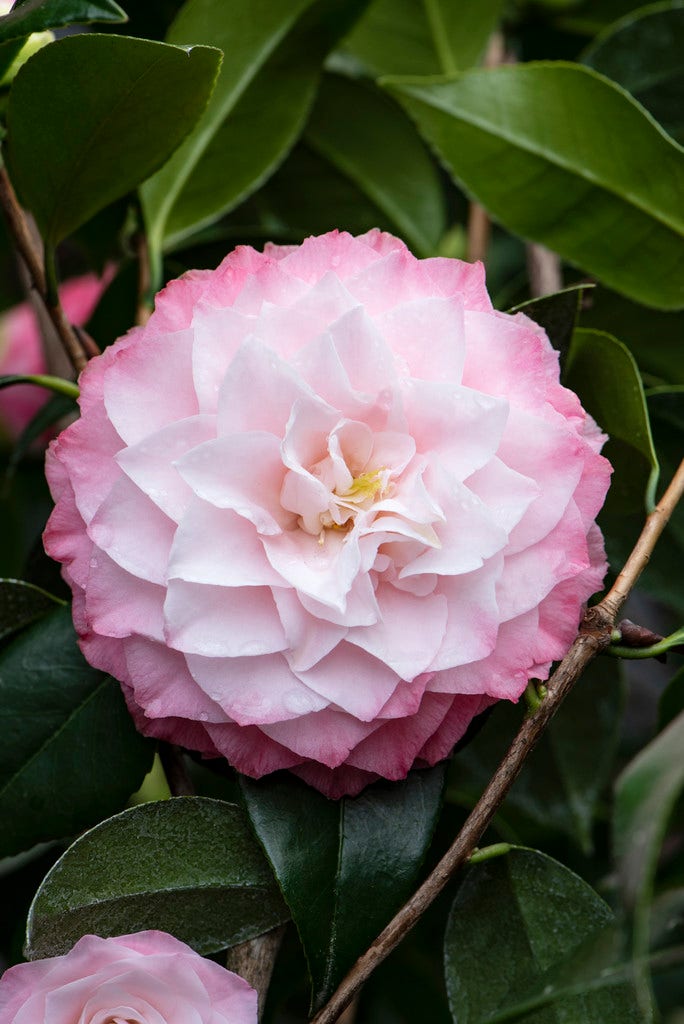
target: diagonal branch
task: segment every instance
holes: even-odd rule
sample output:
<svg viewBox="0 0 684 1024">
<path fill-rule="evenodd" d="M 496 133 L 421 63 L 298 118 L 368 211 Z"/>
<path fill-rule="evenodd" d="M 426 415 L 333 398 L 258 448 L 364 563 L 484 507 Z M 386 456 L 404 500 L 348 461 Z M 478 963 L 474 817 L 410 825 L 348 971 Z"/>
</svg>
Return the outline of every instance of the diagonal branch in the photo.
<svg viewBox="0 0 684 1024">
<path fill-rule="evenodd" d="M 70 360 L 76 371 L 80 372 L 86 364 L 87 358 L 99 351 L 92 340 L 87 337 L 82 338 L 67 319 L 58 298 L 53 299 L 49 298 L 45 269 L 42 257 L 33 240 L 26 219 L 4 165 L 0 167 L 0 202 L 12 237 L 29 273 L 32 285 L 42 300 L 47 313 Z"/>
<path fill-rule="evenodd" d="M 547 694 L 534 713 L 524 720 L 508 751 L 449 850 L 417 891 L 386 927 L 367 951 L 357 961 L 324 1008 L 313 1019 L 311 1024 L 334 1024 L 365 981 L 382 961 L 393 951 L 455 874 L 468 860 L 556 711 L 592 659 L 610 644 L 616 615 L 645 567 L 659 537 L 684 491 L 684 460 L 661 500 L 648 518 L 633 551 L 610 591 L 599 604 L 587 610 L 575 641 L 547 684 Z"/>
</svg>

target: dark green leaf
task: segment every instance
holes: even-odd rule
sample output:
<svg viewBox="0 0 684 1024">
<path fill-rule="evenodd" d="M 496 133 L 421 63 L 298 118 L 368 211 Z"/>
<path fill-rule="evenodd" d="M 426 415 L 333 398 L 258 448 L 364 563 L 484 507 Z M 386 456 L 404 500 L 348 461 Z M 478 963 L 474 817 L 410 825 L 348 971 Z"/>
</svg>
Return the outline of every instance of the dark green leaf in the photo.
<svg viewBox="0 0 684 1024">
<path fill-rule="evenodd" d="M 605 508 L 605 515 L 624 515 L 642 508 L 649 512 L 654 503 L 654 493 L 658 478 L 659 466 L 652 439 L 647 407 L 638 367 L 628 349 L 608 333 L 579 328 L 574 335 L 567 361 L 563 382 L 578 394 L 584 406 L 610 438 L 603 451 L 613 466 L 614 471 Z"/>
<path fill-rule="evenodd" d="M 610 909 L 585 882 L 548 856 L 532 850 L 514 849 L 508 855 L 470 867 L 454 901 L 445 937 L 445 968 L 448 994 L 455 1024 L 479 1024 L 528 1019 L 530 993 L 542 988 L 540 981 L 565 966 L 570 956 L 594 936 L 602 940 L 613 918 Z M 580 994 L 543 993 L 555 1002 L 529 1018 L 537 1024 L 641 1024 L 629 987 L 623 985 L 593 991 L 588 978 Z M 616 940 L 610 935 L 611 948 Z"/>
<path fill-rule="evenodd" d="M 658 727 L 660 732 L 684 711 L 684 666 L 674 675 L 661 695 L 658 707 Z"/>
<path fill-rule="evenodd" d="M 33 959 L 65 953 L 81 935 L 93 932 L 105 937 L 149 929 L 166 930 L 205 955 L 249 939 L 285 921 L 289 916 L 267 863 L 251 832 L 243 811 L 235 805 L 201 797 L 184 797 L 135 807 L 105 821 L 78 839 L 54 866 L 38 890 L 30 912 L 27 931 L 27 955 Z"/>
<path fill-rule="evenodd" d="M 413 126 L 400 109 L 374 87 L 338 76 L 324 76 L 305 136 L 306 142 L 358 187 L 378 207 L 395 229 L 419 255 L 432 256 L 446 227 L 446 216 L 440 178 Z"/>
<path fill-rule="evenodd" d="M 386 79 L 383 84 L 405 107 L 429 142 L 436 148 L 457 181 L 509 230 L 545 245 L 635 300 L 660 308 L 673 309 L 684 307 L 684 210 L 680 199 L 684 188 L 684 153 L 621 88 L 586 67 L 560 62 L 498 67 L 440 79 Z"/>
<path fill-rule="evenodd" d="M 10 966 L 24 960 L 22 952 L 24 942 L 26 921 L 31 902 L 40 883 L 45 875 L 62 851 L 62 847 L 57 844 L 43 844 L 21 855 L 0 861 L 0 903 L 4 909 L 0 918 L 0 953 L 6 965 Z"/>
<path fill-rule="evenodd" d="M 582 61 L 622 86 L 651 113 L 678 142 L 684 142 L 684 64 L 681 59 L 684 48 L 684 7 L 679 0 L 673 2 L 655 3 L 633 12 L 605 30 L 583 54 Z"/>
<path fill-rule="evenodd" d="M 231 240 L 251 239 L 256 245 L 266 240 L 285 242 L 299 242 L 310 234 L 321 234 L 336 228 L 343 228 L 354 234 L 361 234 L 374 227 L 396 231 L 396 227 L 384 213 L 345 176 L 339 172 L 327 161 L 301 142 L 270 180 L 251 198 L 234 212 L 227 222 Z"/>
<path fill-rule="evenodd" d="M 118 682 L 87 665 L 77 646 L 69 608 L 61 608 L 49 614 L 20 636 L 0 656 L 0 716 L 3 721 L 3 741 L 0 751 L 0 819 L 4 824 L 0 838 L 0 856 L 13 854 L 36 843 L 73 834 L 119 809 L 138 787 L 152 760 L 153 744 L 136 733 Z"/>
<path fill-rule="evenodd" d="M 296 925 L 307 957 L 312 984 L 312 1005 L 320 1006 L 350 968 L 410 894 L 433 832 L 440 806 L 444 772 L 442 766 L 426 771 L 413 771 L 404 782 L 373 784 L 358 797 L 332 801 L 285 773 L 258 782 L 242 777 L 241 784 L 249 816 L 275 873 Z"/>
<path fill-rule="evenodd" d="M 594 817 L 600 797 L 611 776 L 617 751 L 624 691 L 618 664 L 602 658 L 589 666 L 578 685 L 573 689 L 526 763 L 497 820 L 505 836 L 511 826 L 525 837 L 555 831 L 569 837 L 587 854 L 591 850 Z M 522 709 L 502 700 L 496 707 L 478 735 L 453 758 L 448 791 L 451 799 L 469 806 L 474 804 L 504 755 L 520 724 Z"/>
<path fill-rule="evenodd" d="M 545 330 L 553 346 L 559 353 L 562 367 L 563 367 L 569 350 L 586 286 L 576 285 L 553 294 L 529 300 L 510 309 L 510 313 L 523 312 Z"/>
<path fill-rule="evenodd" d="M 229 5 L 221 0 L 188 0 L 172 25 L 167 38 L 171 43 L 211 42 L 221 46 L 230 57 L 223 66 L 214 95 L 203 118 L 172 160 L 144 186 L 141 194 L 153 263 L 157 265 L 163 248 L 169 248 L 239 203 L 272 173 L 291 148 L 302 129 L 313 100 L 323 57 L 368 0 L 237 0 Z"/>
<path fill-rule="evenodd" d="M 10 479 L 20 461 L 30 452 L 33 445 L 49 428 L 54 426 L 59 420 L 76 410 L 75 398 L 69 395 L 56 393 L 41 407 L 25 428 L 17 440 L 10 455 L 7 471 L 7 478 Z"/>
<path fill-rule="evenodd" d="M 20 4 L 16 4 L 9 14 L 0 19 L 0 42 L 51 29 L 61 28 L 67 25 L 77 23 L 81 24 L 90 22 L 115 23 L 128 21 L 126 13 L 114 0 L 26 0 Z"/>
<path fill-rule="evenodd" d="M 578 3 L 574 0 L 543 0 L 544 4 L 559 12 L 558 24 L 566 30 L 592 36 L 644 5 L 642 0 L 582 0 Z"/>
<path fill-rule="evenodd" d="M 94 338 L 101 350 L 123 335 L 134 325 L 137 311 L 138 297 L 138 280 L 139 268 L 135 261 L 129 260 L 122 263 L 117 269 L 117 273 L 102 295 L 86 326 L 87 332 Z"/>
<path fill-rule="evenodd" d="M 18 58 L 28 40 L 24 38 L 20 38 L 11 40 L 7 42 L 0 43 L 0 88 L 4 89 L 9 86 L 21 63 Z M 27 58 L 38 47 L 29 46 L 25 54 L 22 54 L 22 63 L 24 58 Z M 50 38 L 46 35 L 44 40 L 40 40 L 45 42 Z M 3 23 L 0 19 L 0 29 Z"/>
<path fill-rule="evenodd" d="M 63 601 L 42 589 L 24 581 L 12 579 L 0 579 L 0 641 L 13 633 L 42 617 L 57 606 L 64 605 Z"/>
<path fill-rule="evenodd" d="M 429 75 L 464 70 L 478 62 L 504 8 L 503 0 L 459 0 L 458 4 L 450 0 L 376 0 L 345 42 L 345 49 L 366 66 L 372 75 L 393 74 Z"/>
<path fill-rule="evenodd" d="M 681 621 L 684 617 L 684 595 L 680 575 L 672 568 L 684 564 L 684 503 L 680 502 L 674 511 L 650 558 L 649 562 L 638 583 L 639 589 L 672 608 Z M 664 491 L 679 466 L 684 448 L 684 385 L 673 388 L 663 387 L 650 390 L 647 397 L 650 424 L 661 469 L 658 494 Z M 628 515 L 610 515 L 602 521 L 609 561 L 615 570 L 620 568 L 628 556 L 643 526 L 643 511 Z"/>
<path fill-rule="evenodd" d="M 642 372 L 670 384 L 684 384 L 684 360 L 681 356 L 682 342 L 684 335 L 684 314 L 655 311 L 632 302 L 610 290 L 602 288 L 596 288 L 587 293 L 587 308 L 582 310 L 580 325 L 606 331 L 621 339 L 630 349 Z"/>
<path fill-rule="evenodd" d="M 11 90 L 8 111 L 7 156 L 12 179 L 24 203 L 31 209 L 49 246 L 53 246 L 103 207 L 131 190 L 163 164 L 195 124 L 210 96 L 222 54 L 211 47 L 179 48 L 160 43 L 111 35 L 84 34 L 65 38 L 42 49 L 19 72 Z"/>
<path fill-rule="evenodd" d="M 684 788 L 684 713 L 680 713 L 626 768 L 617 780 L 614 819 L 614 848 L 623 896 L 628 909 L 638 912 L 650 903 L 657 862 L 669 817 L 680 794 Z"/>
<path fill-rule="evenodd" d="M 652 1019 L 654 1000 L 648 968 L 643 961 L 649 949 L 651 908 L 657 864 L 670 816 L 684 788 L 684 712 L 682 712 L 647 746 L 636 756 L 619 777 L 616 784 L 613 826 L 613 845 L 623 902 L 633 920 L 633 953 L 635 961 L 635 985 L 645 1019 Z"/>
</svg>

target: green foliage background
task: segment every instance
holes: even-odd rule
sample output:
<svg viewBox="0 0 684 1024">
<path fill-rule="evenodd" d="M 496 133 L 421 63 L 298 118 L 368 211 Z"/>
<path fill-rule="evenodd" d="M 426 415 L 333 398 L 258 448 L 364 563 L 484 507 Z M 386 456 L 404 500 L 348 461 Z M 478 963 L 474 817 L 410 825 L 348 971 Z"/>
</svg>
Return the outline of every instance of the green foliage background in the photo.
<svg viewBox="0 0 684 1024">
<path fill-rule="evenodd" d="M 159 286 L 189 268 L 215 265 L 235 244 L 291 243 L 335 227 L 359 233 L 377 225 L 402 237 L 417 256 L 467 256 L 470 204 L 484 205 L 492 224 L 486 258 L 490 293 L 499 309 L 521 307 L 545 327 L 561 355 L 564 377 L 605 431 L 616 474 L 601 521 L 613 572 L 617 572 L 684 451 L 684 2 L 673 0 L 641 6 L 625 0 L 122 0 L 21 0 L 0 23 L 2 158 L 44 241 L 49 283 L 113 264 L 117 270 L 88 327 L 101 347 L 126 331 Z M 271 1024 L 295 1024 L 322 1003 L 452 839 L 498 763 L 523 716 L 522 707 L 499 706 L 445 766 L 332 803 L 285 774 L 254 783 L 183 758 L 197 795 L 172 800 L 153 744 L 135 733 L 116 682 L 86 665 L 77 648 L 62 582 L 39 548 L 50 503 L 32 441 L 74 405 L 61 394 L 4 456 L 5 482 L 0 497 L 0 713 L 6 730 L 0 760 L 0 956 L 10 965 L 25 954 L 33 958 L 63 951 L 85 931 L 113 934 L 161 926 L 211 956 L 290 919 L 265 1012 Z M 514 1021 L 602 1024 L 684 1020 L 684 675 L 681 653 L 673 649 L 664 665 L 602 658 L 591 666 L 534 753 L 483 842 L 508 844 L 499 858 L 472 863 L 363 989 L 356 1024 L 481 1024 Z M 680 507 L 640 583 L 629 613 L 663 634 L 672 634 L 684 619 L 684 513 Z M 532 241 L 559 254 L 566 291 L 531 303 L 526 257 Z M 24 300 L 24 291 L 7 231 L 0 233 L 0 309 Z M 58 33 L 16 70 L 32 32 Z"/>
</svg>

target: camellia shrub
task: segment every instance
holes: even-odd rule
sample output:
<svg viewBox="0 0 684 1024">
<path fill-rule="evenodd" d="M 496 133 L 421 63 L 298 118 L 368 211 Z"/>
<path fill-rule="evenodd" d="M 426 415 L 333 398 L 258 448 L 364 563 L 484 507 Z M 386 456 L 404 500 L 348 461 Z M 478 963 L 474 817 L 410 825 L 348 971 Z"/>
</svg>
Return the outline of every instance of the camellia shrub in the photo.
<svg viewBox="0 0 684 1024">
<path fill-rule="evenodd" d="M 4 429 L 0 593 L 0 1024 L 551 1024 L 682 1024 L 684 1000 L 684 595 L 684 463 L 684 250 L 683 5 L 675 0 L 640 7 L 625 0 L 184 0 L 19 0 L 0 17 L 1 146 L 0 417 Z"/>
</svg>

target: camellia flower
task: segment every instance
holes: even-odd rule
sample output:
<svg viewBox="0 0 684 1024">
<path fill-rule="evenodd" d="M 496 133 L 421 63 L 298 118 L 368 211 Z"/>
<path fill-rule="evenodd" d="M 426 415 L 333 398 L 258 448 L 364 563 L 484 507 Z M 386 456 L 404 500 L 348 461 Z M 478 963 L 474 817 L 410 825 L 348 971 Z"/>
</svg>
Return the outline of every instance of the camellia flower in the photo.
<svg viewBox="0 0 684 1024">
<path fill-rule="evenodd" d="M 604 439 L 573 393 L 559 385 L 558 360 L 543 331 L 526 317 L 493 311 L 479 266 L 448 259 L 416 260 L 398 239 L 374 230 L 358 239 L 337 231 L 294 247 L 238 248 L 214 271 L 190 272 L 160 293 L 153 317 L 91 362 L 81 377 L 81 416 L 48 451 L 48 478 L 57 504 L 44 538 L 74 592 L 74 619 L 86 658 L 119 678 L 140 730 L 212 756 L 221 755 L 251 777 L 288 767 L 330 796 L 352 794 L 377 777 L 401 779 L 413 765 L 429 765 L 446 756 L 477 714 L 499 698 L 518 699 L 530 677 L 544 678 L 575 636 L 583 604 L 600 586 L 605 568 L 602 540 L 594 520 L 607 491 L 610 467 L 598 453 Z"/>
<path fill-rule="evenodd" d="M 0 375 L 33 375 L 47 373 L 47 367 L 38 320 L 32 306 L 27 302 L 16 306 L 0 315 Z M 0 393 L 0 425 L 13 437 L 17 438 L 49 397 L 49 393 L 41 387 L 30 384 L 19 384 L 3 389 Z M 83 326 L 91 315 L 109 278 L 109 273 L 102 280 L 93 273 L 66 281 L 60 288 L 60 301 L 70 322 L 78 326 Z"/>
<path fill-rule="evenodd" d="M 140 933 L 105 939 L 86 934 L 67 955 L 17 965 L 5 972 L 0 980 L 0 1024 L 74 1024 L 78 1022 L 159 1024 L 257 1024 L 257 994 L 241 977 L 200 956 L 184 943 L 163 932 L 145 931 Z"/>
</svg>

